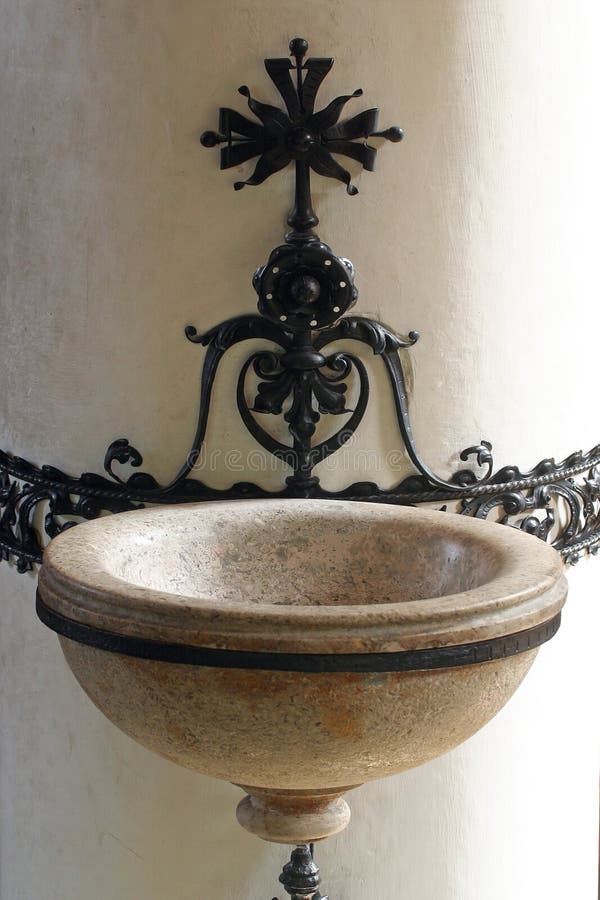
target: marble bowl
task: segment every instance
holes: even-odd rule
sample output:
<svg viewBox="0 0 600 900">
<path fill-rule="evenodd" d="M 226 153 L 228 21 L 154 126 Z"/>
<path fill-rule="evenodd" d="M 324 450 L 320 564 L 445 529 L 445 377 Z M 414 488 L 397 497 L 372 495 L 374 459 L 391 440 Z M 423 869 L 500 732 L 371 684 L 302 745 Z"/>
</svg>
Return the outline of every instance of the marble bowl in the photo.
<svg viewBox="0 0 600 900">
<path fill-rule="evenodd" d="M 116 726 L 149 749 L 181 765 L 242 786 L 247 794 L 238 807 L 240 824 L 267 840 L 298 844 L 320 839 L 344 828 L 351 814 L 343 796 L 351 787 L 419 765 L 457 746 L 488 722 L 510 698 L 532 664 L 540 644 L 556 633 L 567 589 L 559 554 L 540 540 L 514 529 L 457 515 L 389 505 L 337 501 L 271 500 L 167 506 L 96 519 L 62 533 L 47 548 L 39 580 L 38 614 L 57 633 L 68 664 L 88 696 Z"/>
</svg>

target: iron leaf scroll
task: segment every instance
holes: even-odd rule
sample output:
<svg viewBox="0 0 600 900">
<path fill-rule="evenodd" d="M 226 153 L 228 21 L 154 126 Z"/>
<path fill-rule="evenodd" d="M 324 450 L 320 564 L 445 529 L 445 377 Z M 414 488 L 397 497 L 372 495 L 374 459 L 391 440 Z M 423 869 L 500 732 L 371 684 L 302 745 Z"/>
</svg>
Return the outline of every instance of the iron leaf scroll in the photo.
<svg viewBox="0 0 600 900">
<path fill-rule="evenodd" d="M 200 141 L 207 147 L 221 145 L 220 164 L 224 170 L 257 159 L 252 173 L 234 187 L 257 186 L 292 162 L 296 170 L 294 205 L 287 219 L 292 230 L 255 272 L 252 283 L 258 297 L 258 313 L 237 316 L 200 334 L 192 324 L 184 330 L 189 341 L 205 348 L 200 380 L 196 429 L 190 450 L 166 485 L 142 470 L 143 456 L 125 437 L 112 441 L 104 456 L 104 476 L 88 472 L 75 477 L 48 465 L 39 466 L 0 450 L 0 559 L 13 561 L 22 574 L 41 561 L 44 543 L 82 520 L 156 504 L 277 497 L 340 499 L 452 508 L 460 514 L 492 519 L 552 543 L 568 563 L 575 563 L 583 553 L 600 551 L 600 445 L 559 462 L 547 458 L 526 473 L 513 465 L 494 471 L 491 443 L 482 441 L 463 450 L 461 460 L 465 465 L 448 478 L 439 477 L 421 457 L 412 432 L 401 350 L 409 351 L 419 337 L 416 331 L 402 338 L 375 320 L 348 314 L 359 298 L 351 261 L 337 254 L 312 231 L 318 220 L 311 203 L 310 171 L 344 183 L 349 194 L 356 194 L 350 175 L 336 157 L 350 158 L 372 172 L 377 150 L 369 141 L 377 137 L 398 143 L 403 133 L 397 126 L 378 131 L 378 110 L 372 107 L 340 121 L 345 105 L 361 96 L 361 90 L 337 97 L 322 109 L 315 111 L 317 91 L 334 64 L 331 58 L 308 57 L 306 40 L 296 37 L 290 44 L 291 58 L 265 59 L 265 69 L 281 95 L 285 110 L 255 100 L 246 86 L 240 88 L 255 119 L 224 106 L 219 113 L 219 130 L 204 132 Z M 259 446 L 289 467 L 289 475 L 278 490 L 269 491 L 249 482 L 237 482 L 225 489 L 214 488 L 194 477 L 194 467 L 204 445 L 214 382 L 222 358 L 235 344 L 259 340 L 239 370 L 234 394 L 240 418 Z M 384 367 L 394 401 L 399 439 L 414 472 L 387 490 L 370 481 L 356 482 L 339 491 L 327 491 L 313 469 L 345 445 L 360 427 L 370 399 L 370 369 L 355 351 L 357 346 L 369 348 L 375 361 Z M 287 425 L 288 440 L 276 438 L 267 425 L 277 416 Z M 317 426 L 323 420 L 330 427 L 325 437 L 317 440 Z M 254 380 L 252 400 L 248 400 L 251 376 Z"/>
</svg>

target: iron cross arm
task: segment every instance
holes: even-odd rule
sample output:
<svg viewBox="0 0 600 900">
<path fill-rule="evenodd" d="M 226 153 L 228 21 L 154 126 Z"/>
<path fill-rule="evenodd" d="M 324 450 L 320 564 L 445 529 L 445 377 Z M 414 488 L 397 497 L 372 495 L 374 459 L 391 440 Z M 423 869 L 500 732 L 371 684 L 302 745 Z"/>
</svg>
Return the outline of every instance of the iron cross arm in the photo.
<svg viewBox="0 0 600 900">
<path fill-rule="evenodd" d="M 287 223 L 297 232 L 307 232 L 319 222 L 312 206 L 310 188 L 310 169 L 322 176 L 335 179 L 345 184 L 348 194 L 354 195 L 358 192 L 349 172 L 334 158 L 341 155 L 358 162 L 368 171 L 374 171 L 377 148 L 368 143 L 368 138 L 377 137 L 398 143 L 404 134 L 397 125 L 378 131 L 379 109 L 372 108 L 340 121 L 343 110 L 349 101 L 362 95 L 362 89 L 337 97 L 321 110 L 315 112 L 315 101 L 320 86 L 334 64 L 332 58 L 305 58 L 308 42 L 300 37 L 290 41 L 291 58 L 265 59 L 265 69 L 284 100 L 286 110 L 255 100 L 246 84 L 239 88 L 256 120 L 251 119 L 231 108 L 220 108 L 219 131 L 205 131 L 200 138 L 205 147 L 221 146 L 221 169 L 236 167 L 258 156 L 253 173 L 245 180 L 233 183 L 236 190 L 260 184 L 295 161 L 296 171 L 295 204 Z"/>
</svg>

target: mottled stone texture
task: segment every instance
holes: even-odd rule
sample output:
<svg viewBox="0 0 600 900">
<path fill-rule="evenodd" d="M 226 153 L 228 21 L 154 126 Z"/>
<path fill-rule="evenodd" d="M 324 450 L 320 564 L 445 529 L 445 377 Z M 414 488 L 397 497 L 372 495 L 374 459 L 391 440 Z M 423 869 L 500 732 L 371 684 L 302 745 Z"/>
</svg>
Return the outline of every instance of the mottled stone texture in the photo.
<svg viewBox="0 0 600 900">
<path fill-rule="evenodd" d="M 288 844 L 308 843 L 328 837 L 346 828 L 350 821 L 351 815 L 350 809 L 342 794 L 351 788 L 318 792 L 314 790 L 306 791 L 283 791 L 267 790 L 256 787 L 243 786 L 248 794 L 237 806 L 236 814 L 239 823 L 248 831 L 268 841 Z"/>
<path fill-rule="evenodd" d="M 205 668 L 143 660 L 108 653 L 60 637 L 65 656 L 78 681 L 99 709 L 124 732 L 154 752 L 187 768 L 244 785 L 251 797 L 237 809 L 241 825 L 266 840 L 293 844 L 320 839 L 345 828 L 350 818 L 347 803 L 337 796 L 326 797 L 330 793 L 416 766 L 457 746 L 493 717 L 511 696 L 533 662 L 536 650 L 503 660 L 460 668 L 402 673 L 350 673 L 314 674 Z"/>
<path fill-rule="evenodd" d="M 512 529 L 454 515 L 395 506 L 335 501 L 292 500 L 197 504 L 127 513 L 83 524 L 57 537 L 46 552 L 39 585 L 45 603 L 68 618 L 111 632 L 197 646 L 316 653 L 382 652 L 458 644 L 514 633 L 553 618 L 563 605 L 566 587 L 558 554 L 538 539 Z"/>
<path fill-rule="evenodd" d="M 240 784 L 289 790 L 346 787 L 405 770 L 440 755 L 465 740 L 490 719 L 513 693 L 535 659 L 536 650 L 503 660 L 457 668 L 398 673 L 307 673 L 220 669 L 143 660 L 106 652 L 60 637 L 61 645 L 73 673 L 93 701 L 121 730 L 159 754 L 189 768 Z"/>
<path fill-rule="evenodd" d="M 554 618 L 564 602 L 566 589 L 559 555 L 536 538 L 486 522 L 391 506 L 317 501 L 265 501 L 175 507 L 124 514 L 78 526 L 50 544 L 40 578 L 40 594 L 47 605 L 74 620 L 120 634 L 211 647 L 334 654 L 434 647 L 502 636 Z M 536 649 L 503 659 L 451 668 L 402 672 L 358 672 L 308 673 L 176 664 L 106 652 L 61 636 L 63 652 L 75 676 L 97 707 L 124 732 L 159 755 L 202 773 L 243 785 L 249 796 L 237 808 L 241 825 L 268 841 L 299 843 L 325 837 L 347 826 L 350 811 L 341 795 L 351 787 L 417 766 L 457 746 L 489 721 L 511 696 L 531 666 Z"/>
</svg>

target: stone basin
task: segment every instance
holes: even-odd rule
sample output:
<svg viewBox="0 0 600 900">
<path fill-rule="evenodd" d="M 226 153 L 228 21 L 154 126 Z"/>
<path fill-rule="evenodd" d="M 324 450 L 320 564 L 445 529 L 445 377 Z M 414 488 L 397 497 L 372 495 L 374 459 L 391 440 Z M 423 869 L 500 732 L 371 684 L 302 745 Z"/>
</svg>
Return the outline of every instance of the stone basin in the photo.
<svg viewBox="0 0 600 900">
<path fill-rule="evenodd" d="M 46 550 L 39 581 L 38 614 L 58 634 L 64 655 L 77 680 L 97 707 L 119 728 L 147 748 L 183 766 L 242 786 L 247 795 L 237 808 L 240 824 L 266 840 L 299 844 L 323 838 L 347 826 L 350 812 L 343 795 L 354 786 L 417 766 L 457 746 L 486 724 L 511 697 L 533 662 L 539 646 L 556 632 L 567 590 L 560 557 L 548 544 L 515 529 L 453 514 L 390 505 L 324 500 L 270 500 L 188 504 L 124 513 L 87 522 L 57 536 Z"/>
</svg>

